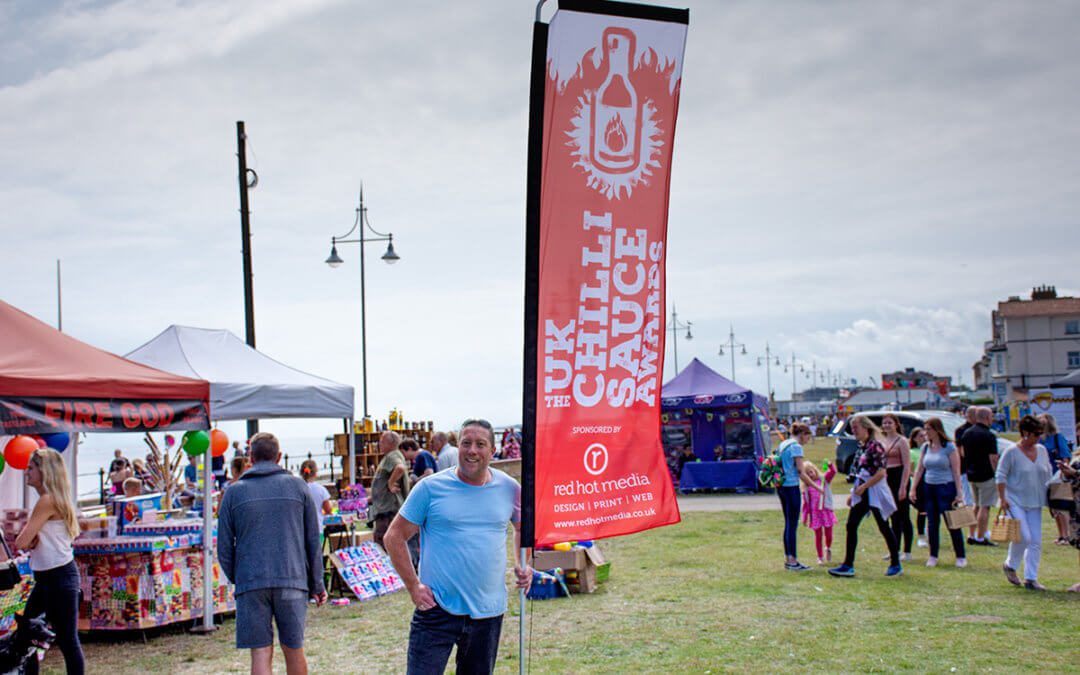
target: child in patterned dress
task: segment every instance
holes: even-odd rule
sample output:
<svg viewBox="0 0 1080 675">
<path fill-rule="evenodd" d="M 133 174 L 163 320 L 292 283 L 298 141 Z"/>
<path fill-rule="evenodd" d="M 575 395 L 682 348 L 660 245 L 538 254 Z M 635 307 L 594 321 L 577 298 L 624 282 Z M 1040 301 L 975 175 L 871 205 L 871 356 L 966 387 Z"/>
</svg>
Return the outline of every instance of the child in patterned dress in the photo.
<svg viewBox="0 0 1080 675">
<path fill-rule="evenodd" d="M 833 528 L 837 521 L 832 505 L 832 495 L 830 484 L 836 474 L 836 467 L 829 461 L 826 472 L 823 476 L 819 469 L 810 463 L 806 464 L 805 476 L 810 479 L 810 483 L 804 480 L 803 501 L 803 523 L 814 531 L 819 566 L 831 561 L 831 547 L 833 535 Z"/>
</svg>

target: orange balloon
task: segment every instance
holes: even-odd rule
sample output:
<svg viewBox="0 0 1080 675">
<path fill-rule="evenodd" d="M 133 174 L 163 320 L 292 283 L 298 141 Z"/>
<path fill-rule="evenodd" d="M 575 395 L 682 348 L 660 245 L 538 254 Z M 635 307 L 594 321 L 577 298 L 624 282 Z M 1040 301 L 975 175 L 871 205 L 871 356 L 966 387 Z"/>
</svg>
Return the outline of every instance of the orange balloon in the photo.
<svg viewBox="0 0 1080 675">
<path fill-rule="evenodd" d="M 7 444 L 3 453 L 6 464 L 11 467 L 20 470 L 25 470 L 33 453 L 38 449 L 38 444 L 32 437 L 24 435 L 14 436 Z"/>
<path fill-rule="evenodd" d="M 211 446 L 212 456 L 219 457 L 225 454 L 229 446 L 229 439 L 226 433 L 218 429 L 213 429 L 211 432 Z"/>
</svg>

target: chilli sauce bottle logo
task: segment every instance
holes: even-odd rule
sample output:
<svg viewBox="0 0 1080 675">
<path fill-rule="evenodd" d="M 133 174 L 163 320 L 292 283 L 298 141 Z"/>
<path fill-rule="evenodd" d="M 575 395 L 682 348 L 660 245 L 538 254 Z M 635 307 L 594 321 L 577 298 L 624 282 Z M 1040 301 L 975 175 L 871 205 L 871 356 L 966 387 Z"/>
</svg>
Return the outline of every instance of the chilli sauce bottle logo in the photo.
<svg viewBox="0 0 1080 675">
<path fill-rule="evenodd" d="M 649 48 L 638 56 L 637 35 L 627 28 L 611 26 L 604 29 L 600 45 L 601 57 L 597 66 L 595 48 L 584 55 L 578 71 L 561 93 L 577 98 L 567 136 L 574 165 L 583 168 L 589 186 L 611 199 L 629 198 L 635 187 L 644 182 L 658 169 L 665 132 L 661 127 L 658 105 L 669 106 L 671 101 L 671 79 L 675 70 L 675 63 L 660 63 L 655 52 Z"/>
<path fill-rule="evenodd" d="M 638 141 L 641 131 L 641 103 L 629 79 L 636 43 L 634 34 L 630 30 L 619 28 L 607 28 L 603 35 L 604 59 L 607 69 L 606 79 L 596 91 L 590 111 L 591 115 L 590 156 L 593 165 L 612 175 L 632 172 L 639 164 L 640 148 Z"/>
</svg>

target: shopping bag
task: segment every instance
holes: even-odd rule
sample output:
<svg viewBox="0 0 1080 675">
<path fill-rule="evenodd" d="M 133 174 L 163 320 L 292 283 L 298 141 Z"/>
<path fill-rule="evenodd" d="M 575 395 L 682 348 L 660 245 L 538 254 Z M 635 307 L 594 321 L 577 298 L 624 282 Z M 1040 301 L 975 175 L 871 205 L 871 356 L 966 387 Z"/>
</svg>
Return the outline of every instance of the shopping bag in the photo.
<svg viewBox="0 0 1080 675">
<path fill-rule="evenodd" d="M 969 506 L 963 506 L 944 512 L 947 528 L 953 530 L 959 530 L 968 526 L 976 525 L 977 521 L 973 507 Z"/>
<path fill-rule="evenodd" d="M 1074 493 L 1071 484 L 1067 482 L 1058 482 L 1049 484 L 1048 495 L 1048 502 L 1049 508 L 1066 513 L 1072 513 L 1075 509 Z"/>
<path fill-rule="evenodd" d="M 1008 516 L 1001 509 L 999 512 L 993 524 L 991 531 L 991 541 L 1002 543 L 1020 542 L 1021 538 L 1020 525 L 1018 521 Z"/>
</svg>

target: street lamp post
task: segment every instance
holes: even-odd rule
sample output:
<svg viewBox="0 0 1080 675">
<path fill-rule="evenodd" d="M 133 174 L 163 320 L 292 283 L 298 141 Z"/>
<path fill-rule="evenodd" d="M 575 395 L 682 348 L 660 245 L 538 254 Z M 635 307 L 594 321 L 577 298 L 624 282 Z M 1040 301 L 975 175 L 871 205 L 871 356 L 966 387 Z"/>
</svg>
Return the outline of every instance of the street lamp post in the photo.
<svg viewBox="0 0 1080 675">
<path fill-rule="evenodd" d="M 735 382 L 735 349 L 740 346 L 741 350 L 741 354 L 746 355 L 747 353 L 745 344 L 736 342 L 733 327 L 734 326 L 730 326 L 729 340 L 725 343 L 721 343 L 719 350 L 719 356 L 724 356 L 724 346 L 730 347 L 729 348 L 731 359 L 731 380 Z"/>
<path fill-rule="evenodd" d="M 361 187 L 355 221 L 351 229 L 343 235 L 332 237 L 332 246 L 330 254 L 324 262 L 332 268 L 338 268 L 344 261 L 339 255 L 335 246 L 339 243 L 360 243 L 361 338 L 362 354 L 362 381 L 363 421 L 369 419 L 366 355 L 366 316 L 364 243 L 388 241 L 387 249 L 381 257 L 387 264 L 395 264 L 401 258 L 394 250 L 392 233 L 382 233 L 374 230 L 367 218 L 367 210 L 363 202 L 363 193 Z M 355 483 L 355 432 L 349 429 L 349 478 L 351 483 Z M 365 227 L 371 232 L 373 236 L 365 236 Z M 356 231 L 356 238 L 349 238 Z"/>
<path fill-rule="evenodd" d="M 667 329 L 673 332 L 673 350 L 675 370 L 675 375 L 678 375 L 679 370 L 678 365 L 677 347 L 678 331 L 685 327 L 686 331 L 685 339 L 692 340 L 693 338 L 691 331 L 692 322 L 678 322 L 676 309 L 673 304 L 672 313 L 672 325 Z"/>
<path fill-rule="evenodd" d="M 780 366 L 781 365 L 778 357 L 774 357 L 769 345 L 767 341 L 764 357 L 758 356 L 757 359 L 757 366 L 760 367 L 764 364 L 767 372 L 767 386 L 770 398 L 772 397 L 773 393 L 771 385 L 771 366 L 773 365 Z"/>
</svg>

